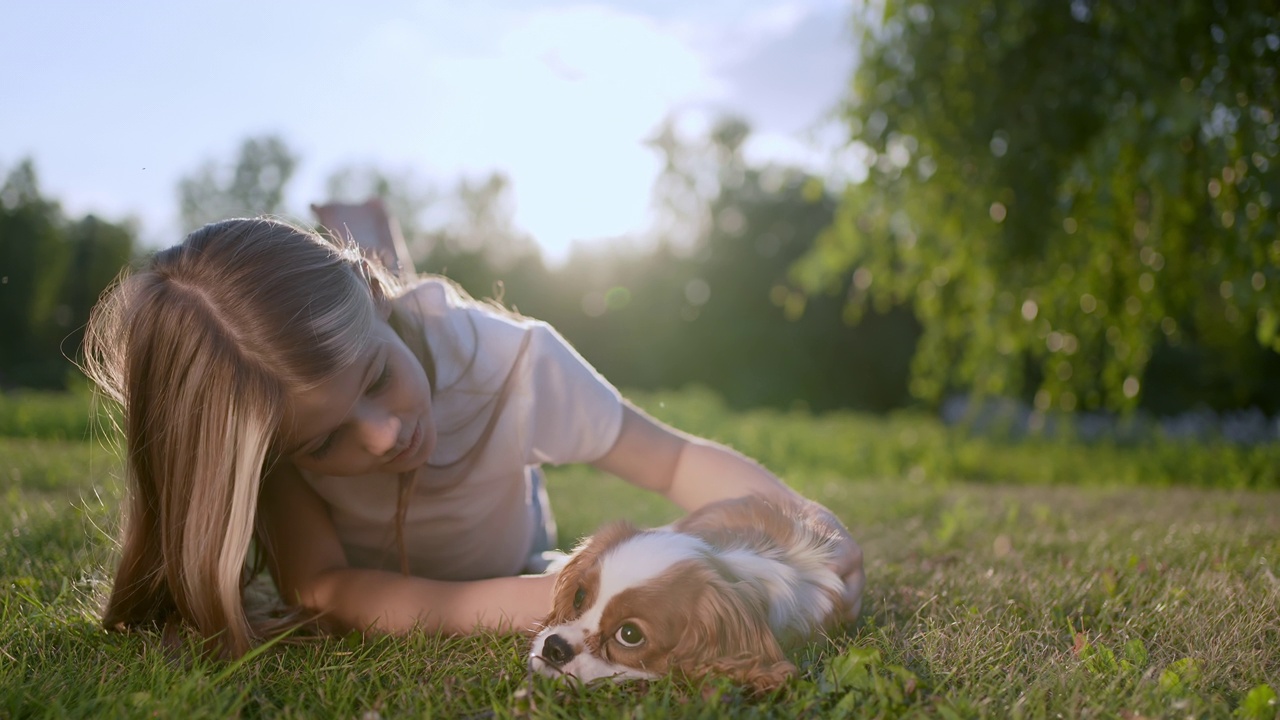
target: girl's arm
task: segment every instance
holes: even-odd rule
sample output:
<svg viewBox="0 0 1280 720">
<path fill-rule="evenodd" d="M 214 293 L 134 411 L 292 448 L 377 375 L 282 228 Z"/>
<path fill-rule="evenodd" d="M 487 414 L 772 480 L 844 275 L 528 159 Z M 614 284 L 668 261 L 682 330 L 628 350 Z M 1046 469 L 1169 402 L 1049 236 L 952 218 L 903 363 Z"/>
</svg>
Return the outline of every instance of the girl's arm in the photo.
<svg viewBox="0 0 1280 720">
<path fill-rule="evenodd" d="M 781 502 L 798 502 L 845 538 L 845 542 L 836 564 L 836 572 L 846 580 L 845 606 L 850 620 L 859 614 L 864 577 L 861 550 L 842 523 L 826 507 L 802 497 L 760 464 L 725 446 L 675 430 L 628 404 L 624 408 L 622 427 L 614 447 L 592 465 L 637 485 L 660 493 L 687 511 L 693 511 L 706 504 L 719 500 L 753 494 L 774 498 Z"/>
<path fill-rule="evenodd" d="M 269 567 L 284 602 L 323 614 L 320 621 L 330 629 L 344 632 L 349 630 L 403 633 L 415 628 L 461 635 L 479 629 L 526 630 L 550 613 L 553 575 L 513 577 L 464 582 L 435 581 L 384 571 L 349 567 L 324 502 L 307 486 L 296 469 L 283 461 L 264 481 L 258 510 L 266 537 Z"/>
<path fill-rule="evenodd" d="M 613 448 L 593 465 L 639 486 L 662 494 L 687 511 L 693 511 L 710 502 L 750 494 L 762 495 L 782 500 L 807 502 L 772 473 L 756 462 L 725 446 L 678 431 L 652 418 L 627 403 L 623 411 L 622 427 Z"/>
</svg>

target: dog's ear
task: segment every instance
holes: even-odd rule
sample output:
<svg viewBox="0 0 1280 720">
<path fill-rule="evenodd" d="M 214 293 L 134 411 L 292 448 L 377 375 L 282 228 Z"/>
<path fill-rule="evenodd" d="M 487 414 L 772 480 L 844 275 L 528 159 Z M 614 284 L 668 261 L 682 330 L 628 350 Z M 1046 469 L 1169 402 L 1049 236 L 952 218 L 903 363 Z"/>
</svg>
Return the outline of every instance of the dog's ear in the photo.
<svg viewBox="0 0 1280 720">
<path fill-rule="evenodd" d="M 583 609 L 591 606 L 595 599 L 599 570 L 597 561 L 603 552 L 639 532 L 634 526 L 624 522 L 616 522 L 604 527 L 593 535 L 581 541 L 557 576 L 553 592 L 553 606 L 550 614 L 542 624 L 548 626 L 565 623 L 577 617 Z"/>
<path fill-rule="evenodd" d="M 770 663 L 759 657 L 755 658 L 743 658 L 718 664 L 713 670 L 717 673 L 726 676 L 745 686 L 757 694 L 766 694 L 781 687 L 798 672 L 795 665 L 785 660 Z"/>
<path fill-rule="evenodd" d="M 712 574 L 690 615 L 689 624 L 681 640 L 671 652 L 670 668 L 693 680 L 712 675 L 721 675 L 748 686 L 758 693 L 778 688 L 798 671 L 787 659 L 767 622 L 767 608 L 762 599 L 744 584 L 731 582 Z"/>
</svg>

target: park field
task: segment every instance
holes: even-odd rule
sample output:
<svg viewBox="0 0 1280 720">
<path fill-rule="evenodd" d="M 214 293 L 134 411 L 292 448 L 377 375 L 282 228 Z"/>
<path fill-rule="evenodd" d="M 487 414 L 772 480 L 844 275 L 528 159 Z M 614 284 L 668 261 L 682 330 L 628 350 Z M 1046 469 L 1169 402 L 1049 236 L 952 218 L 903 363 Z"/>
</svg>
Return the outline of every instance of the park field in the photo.
<svg viewBox="0 0 1280 720">
<path fill-rule="evenodd" d="M 803 493 L 834 509 L 864 547 L 868 578 L 862 619 L 794 654 L 802 675 L 777 693 L 755 698 L 726 682 L 661 681 L 571 687 L 526 673 L 527 639 L 519 636 L 287 639 L 232 662 L 205 661 L 185 642 L 163 643 L 157 634 L 107 634 L 95 619 L 110 581 L 123 489 L 118 454 L 92 425 L 85 395 L 0 397 L 0 718 L 49 717 L 466 717 L 782 717 L 1125 717 L 1276 718 L 1280 669 L 1280 448 L 1161 440 L 1086 443 L 1067 439 L 980 437 L 917 413 L 889 417 L 795 412 L 732 412 L 706 393 L 690 392 L 638 396 L 639 405 L 683 429 L 724 442 L 760 460 Z M 612 518 L 647 525 L 668 522 L 678 511 L 664 501 L 585 467 L 550 468 L 548 480 L 564 546 Z"/>
</svg>

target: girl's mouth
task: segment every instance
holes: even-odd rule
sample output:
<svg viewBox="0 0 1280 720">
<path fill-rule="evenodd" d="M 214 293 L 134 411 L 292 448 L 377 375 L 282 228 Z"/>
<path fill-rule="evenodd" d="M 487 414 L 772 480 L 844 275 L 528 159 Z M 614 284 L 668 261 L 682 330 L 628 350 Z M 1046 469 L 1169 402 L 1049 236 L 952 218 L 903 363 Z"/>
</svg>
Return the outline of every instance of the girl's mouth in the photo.
<svg viewBox="0 0 1280 720">
<path fill-rule="evenodd" d="M 423 434 L 421 420 L 416 425 L 413 433 L 406 447 L 389 460 L 387 464 L 395 464 L 411 456 L 420 447 Z"/>
</svg>

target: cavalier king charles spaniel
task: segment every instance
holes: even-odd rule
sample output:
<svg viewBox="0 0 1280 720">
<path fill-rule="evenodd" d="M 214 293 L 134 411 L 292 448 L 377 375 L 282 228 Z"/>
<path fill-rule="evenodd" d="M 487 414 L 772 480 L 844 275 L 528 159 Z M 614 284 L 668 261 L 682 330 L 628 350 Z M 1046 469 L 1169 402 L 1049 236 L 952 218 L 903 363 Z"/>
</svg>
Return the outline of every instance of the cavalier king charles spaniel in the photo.
<svg viewBox="0 0 1280 720">
<path fill-rule="evenodd" d="M 574 677 L 580 680 L 654 678 L 673 673 L 692 679 L 719 673 L 762 691 L 779 686 L 797 671 L 784 655 L 786 646 L 809 638 L 840 619 L 843 584 L 831 562 L 840 538 L 797 505 L 781 506 L 759 497 L 744 497 L 711 504 L 665 527 L 642 531 L 622 522 L 607 527 L 579 545 L 556 578 L 552 612 L 533 641 L 530 668 L 544 675 Z"/>
</svg>

